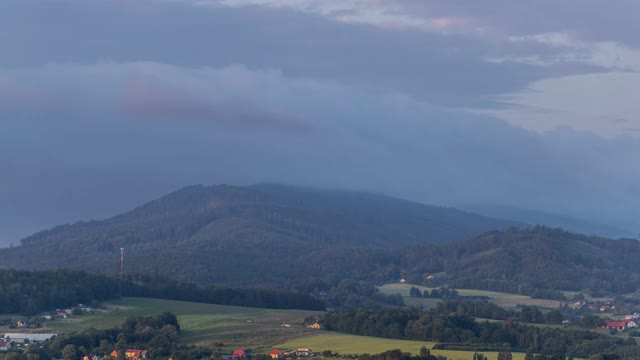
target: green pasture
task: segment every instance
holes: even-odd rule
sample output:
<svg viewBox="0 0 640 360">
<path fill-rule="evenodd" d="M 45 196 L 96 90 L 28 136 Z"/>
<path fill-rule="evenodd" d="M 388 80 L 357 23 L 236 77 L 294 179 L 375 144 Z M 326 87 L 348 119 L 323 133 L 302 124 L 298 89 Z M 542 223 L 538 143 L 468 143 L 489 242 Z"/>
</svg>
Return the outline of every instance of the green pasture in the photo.
<svg viewBox="0 0 640 360">
<path fill-rule="evenodd" d="M 228 353 L 237 348 L 250 349 L 254 352 L 266 352 L 272 349 L 296 349 L 300 347 L 307 347 L 317 351 L 329 350 L 342 354 L 373 354 L 395 349 L 418 355 L 421 346 L 433 347 L 434 343 L 415 341 L 387 339 L 308 329 L 302 326 L 303 319 L 308 316 L 321 314 L 321 312 L 298 310 L 280 310 L 240 307 L 143 298 L 126 298 L 105 304 L 105 308 L 92 313 L 66 319 L 52 320 L 45 323 L 46 328 L 37 330 L 44 332 L 63 332 L 80 331 L 91 328 L 110 328 L 120 325 L 130 316 L 148 316 L 168 311 L 176 314 L 181 325 L 181 342 L 219 349 L 224 353 Z M 433 354 L 443 354 L 450 360 L 472 360 L 473 351 L 431 350 Z M 485 352 L 489 359 L 497 360 L 497 353 Z M 524 354 L 514 353 L 514 360 L 524 360 Z M 0 332 L 9 330 L 5 328 L 0 328 Z"/>
<path fill-rule="evenodd" d="M 290 341 L 276 345 L 277 349 L 294 349 L 302 347 L 310 348 L 317 352 L 327 350 L 344 355 L 363 354 L 367 353 L 370 354 L 380 353 L 388 350 L 397 349 L 414 354 L 419 354 L 420 348 L 424 346 L 431 349 L 435 343 L 427 342 L 389 339 L 345 334 L 324 331 L 320 331 L 316 333 L 300 337 Z M 471 360 L 473 357 L 473 352 L 465 351 L 443 350 L 431 350 L 432 354 L 446 355 L 449 360 Z M 492 360 L 497 360 L 497 353 L 493 352 L 484 352 Z M 523 360 L 525 354 L 514 353 L 513 360 Z"/>
<path fill-rule="evenodd" d="M 513 309 L 520 305 L 536 305 L 542 308 L 555 309 L 560 306 L 560 301 L 540 299 L 534 299 L 529 296 L 491 291 L 470 289 L 456 289 L 461 296 L 481 296 L 488 297 L 490 301 L 499 306 L 509 309 Z M 403 283 L 393 283 L 380 286 L 379 289 L 382 293 L 389 294 L 400 294 L 408 305 L 423 305 L 426 309 L 434 306 L 440 299 L 418 298 L 413 298 L 409 295 L 411 287 L 416 287 L 422 291 L 427 290 L 431 291 L 433 288 Z"/>
</svg>

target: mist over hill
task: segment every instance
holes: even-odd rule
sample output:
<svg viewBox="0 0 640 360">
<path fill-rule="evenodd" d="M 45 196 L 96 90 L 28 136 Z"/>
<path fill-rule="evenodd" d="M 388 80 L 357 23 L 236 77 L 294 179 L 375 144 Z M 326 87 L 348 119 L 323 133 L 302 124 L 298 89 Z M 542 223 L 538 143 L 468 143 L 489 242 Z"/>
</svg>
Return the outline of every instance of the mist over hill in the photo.
<svg viewBox="0 0 640 360">
<path fill-rule="evenodd" d="M 22 239 L 21 246 L 1 251 L 0 266 L 27 269 L 73 268 L 103 273 L 115 273 L 118 267 L 120 247 L 126 248 L 126 271 L 157 274 L 191 282 L 241 285 L 280 284 L 292 275 L 304 271 L 311 277 L 327 278 L 344 276 L 345 267 L 330 265 L 338 261 L 349 262 L 355 254 L 385 259 L 385 250 L 413 245 L 442 244 L 464 240 L 490 230 L 517 225 L 513 222 L 485 217 L 449 208 L 436 207 L 365 192 L 308 189 L 270 184 L 242 187 L 226 185 L 186 187 L 120 215 L 101 221 L 91 221 L 59 226 Z M 365 269 L 356 268 L 346 272 L 366 273 Z"/>
<path fill-rule="evenodd" d="M 504 206 L 492 205 L 476 205 L 461 205 L 459 208 L 475 213 L 491 217 L 508 219 L 533 225 L 541 225 L 556 228 L 561 228 L 571 232 L 585 234 L 589 235 L 593 234 L 611 238 L 635 238 L 639 235 L 628 228 L 573 217 L 535 210 Z"/>
<path fill-rule="evenodd" d="M 401 277 L 414 284 L 495 290 L 545 297 L 558 297 L 557 290 L 593 291 L 608 294 L 629 293 L 640 287 L 640 242 L 632 239 L 613 240 L 539 226 L 532 227 L 518 223 L 481 216 L 449 208 L 436 207 L 365 192 L 312 189 L 270 184 L 251 186 L 189 186 L 112 218 L 60 226 L 24 238 L 20 246 L 0 251 L 0 266 L 31 270 L 69 268 L 113 275 L 119 270 L 120 248 L 125 247 L 125 271 L 154 278 L 166 278 L 184 282 L 246 287 L 283 288 L 308 293 L 340 286 L 356 289 L 360 280 L 370 284 L 398 281 Z"/>
</svg>

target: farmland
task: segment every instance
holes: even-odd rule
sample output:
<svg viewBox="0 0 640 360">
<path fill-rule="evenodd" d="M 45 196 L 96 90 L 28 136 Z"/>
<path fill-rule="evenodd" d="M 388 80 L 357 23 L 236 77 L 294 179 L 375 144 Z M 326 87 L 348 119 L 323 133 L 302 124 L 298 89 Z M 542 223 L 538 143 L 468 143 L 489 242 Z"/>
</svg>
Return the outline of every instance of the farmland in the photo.
<svg viewBox="0 0 640 360">
<path fill-rule="evenodd" d="M 509 309 L 514 309 L 519 305 L 535 305 L 542 308 L 555 309 L 559 307 L 561 301 L 541 299 L 534 299 L 529 296 L 489 291 L 484 290 L 464 289 L 456 289 L 461 296 L 481 296 L 489 298 L 489 300 L 499 306 Z M 409 295 L 410 287 L 416 287 L 422 291 L 427 290 L 431 291 L 434 288 L 425 287 L 402 283 L 393 283 L 380 286 L 379 289 L 382 293 L 389 294 L 393 294 L 398 293 L 402 295 L 407 305 L 421 305 L 427 308 L 433 307 L 441 299 L 421 298 L 414 298 Z"/>
<path fill-rule="evenodd" d="M 330 350 L 344 355 L 351 354 L 377 353 L 392 349 L 396 349 L 417 354 L 422 346 L 432 347 L 435 343 L 414 341 L 387 339 L 307 329 L 301 325 L 305 317 L 322 314 L 318 312 L 297 310 L 276 310 L 216 305 L 154 299 L 126 298 L 109 302 L 104 308 L 92 313 L 67 319 L 63 319 L 46 322 L 44 331 L 63 332 L 80 331 L 91 328 L 109 328 L 120 325 L 128 316 L 146 316 L 168 311 L 175 313 L 183 329 L 179 340 L 183 343 L 194 344 L 210 348 L 219 348 L 224 354 L 238 348 L 251 349 L 255 352 L 265 352 L 273 348 L 290 349 L 301 347 L 309 347 L 316 351 Z M 441 354 L 452 360 L 467 360 L 472 358 L 472 352 L 445 350 L 432 350 L 432 354 Z M 514 354 L 514 360 L 524 359 L 524 354 Z M 497 359 L 497 353 L 485 353 L 491 359 Z M 0 332 L 8 330 L 0 327 Z"/>
<path fill-rule="evenodd" d="M 125 298 L 120 300 L 108 302 L 105 308 L 93 313 L 67 319 L 48 321 L 44 324 L 50 331 L 59 332 L 80 331 L 91 328 L 102 329 L 120 325 L 130 316 L 148 316 L 167 311 L 177 314 L 182 330 L 180 342 L 214 348 L 214 344 L 224 343 L 220 350 L 226 351 L 236 348 L 269 349 L 275 344 L 285 342 L 311 332 L 300 325 L 306 316 L 319 315 L 320 312 L 297 310 L 281 310 L 250 308 L 155 299 Z M 289 328 L 280 325 L 284 323 L 291 324 Z"/>
</svg>

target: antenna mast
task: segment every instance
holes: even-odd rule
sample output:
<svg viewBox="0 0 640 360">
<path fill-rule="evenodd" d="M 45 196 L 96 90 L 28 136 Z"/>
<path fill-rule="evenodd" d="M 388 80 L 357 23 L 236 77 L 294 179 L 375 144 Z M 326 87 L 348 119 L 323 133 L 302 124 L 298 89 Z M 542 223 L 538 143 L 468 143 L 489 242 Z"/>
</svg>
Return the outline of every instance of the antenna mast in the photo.
<svg viewBox="0 0 640 360">
<path fill-rule="evenodd" d="M 124 277 L 124 249 L 122 246 L 120 249 L 121 256 L 120 259 L 120 275 L 123 279 Z"/>
</svg>

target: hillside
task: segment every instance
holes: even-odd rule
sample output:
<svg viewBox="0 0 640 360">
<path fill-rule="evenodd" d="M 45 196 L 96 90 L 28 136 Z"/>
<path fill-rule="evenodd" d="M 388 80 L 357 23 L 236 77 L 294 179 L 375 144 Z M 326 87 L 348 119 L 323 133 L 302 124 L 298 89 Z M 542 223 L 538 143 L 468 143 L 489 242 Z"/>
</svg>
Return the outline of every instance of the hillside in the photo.
<svg viewBox="0 0 640 360">
<path fill-rule="evenodd" d="M 503 218 L 533 225 L 539 225 L 554 228 L 561 228 L 571 232 L 585 234 L 594 234 L 600 236 L 611 238 L 623 238 L 636 237 L 637 233 L 626 228 L 622 228 L 589 220 L 581 219 L 540 211 L 506 206 L 488 205 L 465 205 L 458 208 L 486 216 L 497 218 Z"/>
<path fill-rule="evenodd" d="M 542 296 L 549 295 L 535 289 L 575 290 L 589 289 L 609 293 L 627 293 L 636 291 L 640 286 L 640 242 L 632 239 L 611 240 L 603 238 L 573 234 L 562 230 L 543 227 L 535 227 L 527 230 L 511 229 L 503 231 L 493 231 L 463 242 L 435 248 L 424 247 L 414 248 L 405 259 L 403 266 L 409 279 L 416 283 L 425 283 L 424 274 L 441 273 L 435 281 L 459 288 L 472 288 Z"/>
<path fill-rule="evenodd" d="M 307 274 L 305 281 L 315 278 L 333 283 L 346 276 L 369 277 L 371 263 L 377 263 L 375 279 L 384 279 L 397 276 L 397 259 L 388 257 L 388 249 L 412 245 L 441 244 L 460 241 L 490 230 L 503 228 L 515 224 L 447 208 L 429 206 L 370 193 L 306 189 L 277 185 L 262 185 L 243 187 L 222 185 L 213 187 L 193 186 L 184 188 L 126 213 L 101 221 L 80 222 L 72 225 L 65 225 L 41 232 L 22 240 L 21 246 L 0 250 L 0 266 L 22 269 L 75 268 L 104 273 L 115 273 L 118 268 L 120 247 L 126 248 L 126 271 L 160 275 L 191 282 L 256 286 L 287 286 L 295 282 L 292 277 L 301 273 Z"/>
</svg>

